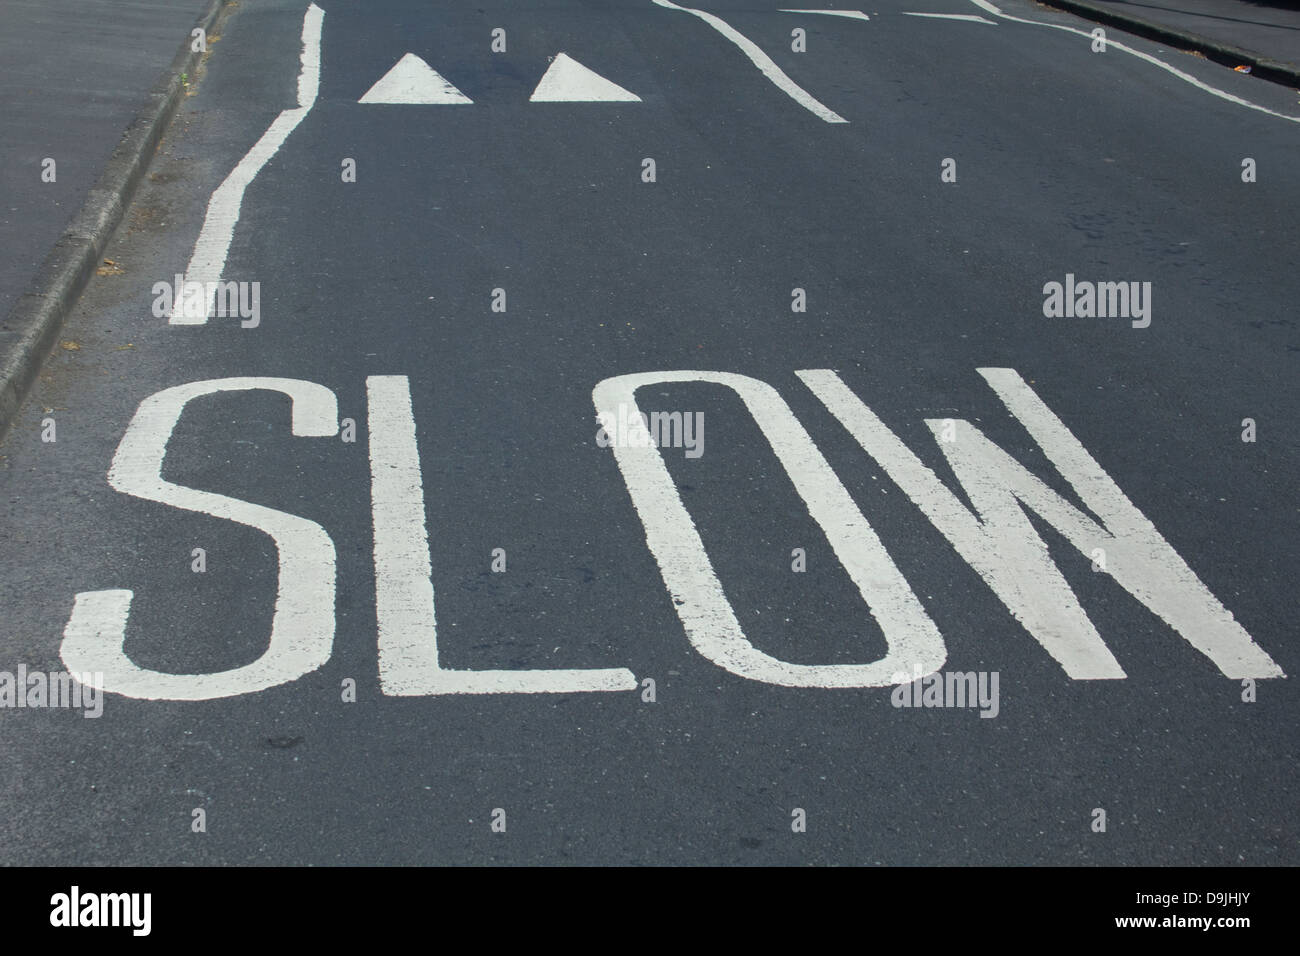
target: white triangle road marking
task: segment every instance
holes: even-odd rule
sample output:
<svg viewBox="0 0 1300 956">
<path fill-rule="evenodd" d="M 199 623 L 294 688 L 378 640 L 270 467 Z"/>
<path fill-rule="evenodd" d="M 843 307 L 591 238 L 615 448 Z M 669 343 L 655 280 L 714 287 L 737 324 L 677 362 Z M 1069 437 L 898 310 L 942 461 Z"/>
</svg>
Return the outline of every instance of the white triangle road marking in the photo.
<svg viewBox="0 0 1300 956">
<path fill-rule="evenodd" d="M 641 102 L 639 97 L 577 62 L 561 51 L 554 59 L 530 98 L 530 102 Z"/>
<path fill-rule="evenodd" d="M 363 104 L 409 104 L 420 105 L 471 104 L 471 100 L 433 69 L 420 57 L 408 52 L 378 81 L 357 101 Z"/>
</svg>

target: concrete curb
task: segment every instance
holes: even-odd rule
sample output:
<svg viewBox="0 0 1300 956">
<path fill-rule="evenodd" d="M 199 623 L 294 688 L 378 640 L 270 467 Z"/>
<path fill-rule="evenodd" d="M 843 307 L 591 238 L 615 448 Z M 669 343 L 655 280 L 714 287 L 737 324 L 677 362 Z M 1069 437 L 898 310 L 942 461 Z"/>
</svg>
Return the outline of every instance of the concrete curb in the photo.
<svg viewBox="0 0 1300 956">
<path fill-rule="evenodd" d="M 1160 25 L 1143 19 L 1078 0 L 1040 0 L 1044 5 L 1074 13 L 1085 18 L 1155 41 L 1202 53 L 1210 60 L 1226 66 L 1250 65 L 1252 76 L 1293 87 L 1300 87 L 1300 68 L 1283 62 L 1209 39 L 1199 35 Z"/>
<path fill-rule="evenodd" d="M 14 305 L 2 326 L 11 342 L 0 348 L 0 440 L 5 436 L 64 323 L 97 268 L 106 247 L 130 203 L 183 96 L 182 74 L 193 74 L 203 54 L 191 50 L 192 39 L 188 32 L 177 55 L 150 91 L 147 103 L 128 127 L 95 185 L 90 190 L 83 206 L 42 263 L 29 290 Z M 193 24 L 209 32 L 229 0 L 211 0 L 208 8 Z"/>
</svg>

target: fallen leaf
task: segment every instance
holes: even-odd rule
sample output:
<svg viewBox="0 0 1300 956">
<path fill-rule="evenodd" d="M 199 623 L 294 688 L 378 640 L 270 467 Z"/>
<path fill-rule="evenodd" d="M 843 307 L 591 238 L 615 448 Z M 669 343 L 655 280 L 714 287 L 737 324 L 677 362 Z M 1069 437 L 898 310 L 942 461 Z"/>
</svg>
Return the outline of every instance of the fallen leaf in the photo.
<svg viewBox="0 0 1300 956">
<path fill-rule="evenodd" d="M 77 342 L 70 340 L 66 340 L 61 343 L 61 346 L 64 350 L 71 351 L 81 350 L 81 346 Z"/>
</svg>

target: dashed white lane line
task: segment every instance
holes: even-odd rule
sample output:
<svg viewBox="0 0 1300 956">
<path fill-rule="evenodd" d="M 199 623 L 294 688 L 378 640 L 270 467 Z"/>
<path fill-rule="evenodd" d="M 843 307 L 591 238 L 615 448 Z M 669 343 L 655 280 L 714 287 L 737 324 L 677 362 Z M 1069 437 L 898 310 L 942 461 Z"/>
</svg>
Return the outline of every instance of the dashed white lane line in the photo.
<svg viewBox="0 0 1300 956">
<path fill-rule="evenodd" d="M 815 14 L 835 16 L 869 21 L 869 17 L 864 12 L 856 10 L 837 10 L 815 9 L 787 9 L 783 8 L 778 11 L 781 12 L 803 14 Z"/>
<path fill-rule="evenodd" d="M 927 18 L 953 20 L 982 23 L 989 25 L 996 25 L 996 23 L 978 15 L 943 14 L 939 13 L 915 12 L 903 12 L 903 15 Z"/>
<path fill-rule="evenodd" d="M 655 4 L 673 10 L 692 14 L 703 20 L 742 50 L 745 54 L 771 82 L 802 106 L 828 123 L 847 123 L 848 121 L 818 101 L 792 80 L 759 47 L 720 18 L 705 11 L 677 5 L 669 0 L 652 0 Z"/>
<path fill-rule="evenodd" d="M 203 282 L 206 290 L 206 305 L 202 310 L 185 308 L 187 295 L 178 295 L 169 318 L 170 325 L 205 324 L 212 312 L 217 289 L 216 284 L 221 280 L 234 230 L 238 220 L 245 190 L 314 105 L 319 89 L 321 34 L 324 11 L 313 3 L 307 9 L 303 21 L 301 65 L 298 83 L 298 108 L 283 111 L 214 192 L 210 200 L 203 225 L 186 271 L 185 282 Z"/>
<path fill-rule="evenodd" d="M 1108 33 L 1106 40 L 1107 47 L 1114 47 L 1152 64 L 1172 74 L 1198 88 L 1227 101 L 1292 122 L 1300 123 L 1300 117 L 1280 113 L 1212 86 L 1155 57 L 1132 48 L 1119 41 L 1111 39 Z M 973 4 L 998 17 L 1009 21 L 1052 28 L 1069 32 L 1088 38 L 1092 36 L 1090 32 L 1065 25 L 1025 19 L 1003 13 L 997 6 L 987 0 L 970 0 Z"/>
</svg>

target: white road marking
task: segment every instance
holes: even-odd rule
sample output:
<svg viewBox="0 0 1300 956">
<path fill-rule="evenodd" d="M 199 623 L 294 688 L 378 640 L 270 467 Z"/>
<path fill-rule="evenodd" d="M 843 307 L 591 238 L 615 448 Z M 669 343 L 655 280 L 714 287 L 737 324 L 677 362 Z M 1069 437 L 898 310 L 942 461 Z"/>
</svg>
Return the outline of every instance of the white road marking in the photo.
<svg viewBox="0 0 1300 956">
<path fill-rule="evenodd" d="M 837 16 L 848 18 L 859 19 L 865 21 L 869 21 L 869 17 L 861 11 L 853 10 L 798 9 L 786 9 L 782 8 L 779 12 L 795 13 L 800 14 L 815 14 Z"/>
<path fill-rule="evenodd" d="M 962 420 L 955 440 L 937 442 L 980 516 L 976 518 L 910 450 L 828 369 L 796 373 L 984 580 L 1039 643 L 1076 679 L 1121 678 L 1125 676 L 1070 590 L 1023 510 L 1029 508 L 1089 558 L 1097 547 L 1105 550 L 1107 571 L 1116 581 L 1233 679 L 1285 676 L 1279 666 L 1258 646 L 1066 427 L 1012 369 L 983 368 L 978 370 L 1101 524 L 1079 511 L 989 440 L 973 425 Z M 926 421 L 938 440 L 944 422 Z"/>
<path fill-rule="evenodd" d="M 1212 86 L 1194 77 L 1155 57 L 1132 48 L 1117 40 L 1112 39 L 1108 32 L 1106 42 L 1107 47 L 1114 47 L 1150 63 L 1207 92 L 1224 100 L 1292 122 L 1300 123 L 1300 117 L 1279 113 Z M 1090 32 L 1065 25 L 1025 19 L 1003 13 L 1000 9 L 988 0 L 970 0 L 973 4 L 1000 18 L 1015 22 L 1067 31 L 1083 37 L 1091 39 Z"/>
<path fill-rule="evenodd" d="M 742 50 L 745 54 L 772 83 L 809 111 L 828 123 L 847 123 L 848 121 L 822 104 L 790 79 L 759 47 L 720 18 L 708 12 L 692 8 L 679 6 L 669 0 L 652 0 L 655 4 L 669 9 L 692 14 L 703 20 Z"/>
<path fill-rule="evenodd" d="M 530 102 L 641 102 L 640 98 L 624 88 L 603 77 L 561 52 L 554 59 L 530 97 Z"/>
<path fill-rule="evenodd" d="M 378 659 L 382 693 L 393 696 L 512 693 L 558 693 L 635 690 L 639 686 L 634 675 L 626 668 L 554 670 L 496 670 L 474 671 L 443 669 L 439 663 L 431 566 L 422 481 L 408 379 L 404 376 L 369 376 L 367 382 L 378 637 Z"/>
<path fill-rule="evenodd" d="M 292 432 L 295 436 L 328 437 L 338 432 L 337 402 L 332 391 L 312 382 L 274 378 L 228 378 L 191 383 L 163 390 L 142 401 L 118 447 L 108 477 L 111 486 L 124 494 L 220 518 L 258 529 L 274 539 L 278 553 L 278 589 L 268 649 L 252 663 L 226 671 L 200 674 L 166 673 L 139 668 L 124 653 L 125 630 L 133 593 L 127 589 L 78 593 L 59 654 L 71 672 L 103 672 L 105 691 L 141 699 L 207 700 L 260 691 L 298 678 L 322 666 L 331 655 L 334 632 L 335 550 L 329 535 L 314 521 L 230 497 L 171 483 L 160 477 L 168 441 L 187 404 L 195 398 L 221 392 L 262 389 L 280 392 L 292 398 Z"/>
<path fill-rule="evenodd" d="M 239 216 L 245 190 L 311 109 L 317 97 L 319 85 L 321 38 L 323 11 L 313 3 L 308 8 L 304 16 L 300 73 L 298 81 L 298 108 L 283 111 L 215 191 L 210 199 L 202 227 L 185 274 L 185 281 L 205 283 L 206 305 L 201 315 L 187 315 L 184 306 L 186 295 L 174 301 L 169 323 L 175 325 L 206 324 L 213 311 L 217 283 L 222 279 L 229 248 Z"/>
<path fill-rule="evenodd" d="M 870 664 L 810 665 L 782 661 L 755 648 L 745 635 L 712 566 L 703 543 L 657 448 L 629 442 L 610 445 L 646 534 L 646 542 L 655 559 L 690 642 L 706 658 L 737 675 L 782 686 L 835 688 L 889 686 L 898 672 L 929 674 L 940 668 L 947 658 L 942 636 L 863 515 L 787 404 L 769 384 L 740 374 L 702 371 L 668 371 L 623 375 L 603 380 L 592 391 L 598 422 L 625 406 L 631 419 L 640 415 L 634 397 L 638 388 L 672 382 L 706 382 L 731 388 L 744 402 L 882 630 L 889 649 L 884 658 Z"/>
<path fill-rule="evenodd" d="M 362 104 L 411 105 L 444 105 L 471 104 L 471 100 L 418 56 L 408 52 L 357 101 Z"/>
<path fill-rule="evenodd" d="M 996 23 L 978 15 L 967 15 L 934 13 L 914 12 L 903 12 L 903 15 L 919 17 L 964 21 L 981 23 L 996 26 Z"/>
</svg>

